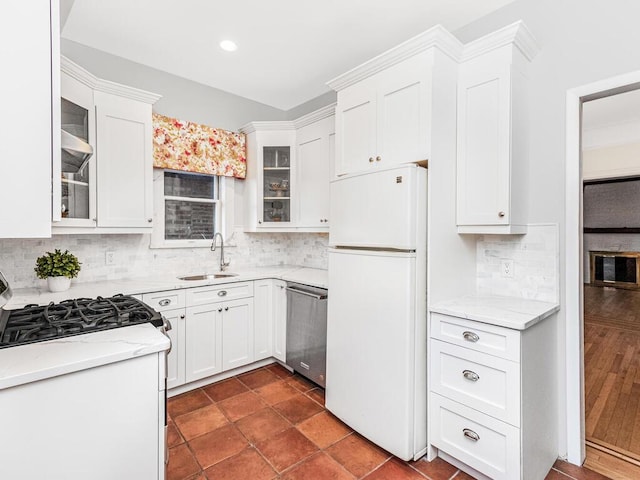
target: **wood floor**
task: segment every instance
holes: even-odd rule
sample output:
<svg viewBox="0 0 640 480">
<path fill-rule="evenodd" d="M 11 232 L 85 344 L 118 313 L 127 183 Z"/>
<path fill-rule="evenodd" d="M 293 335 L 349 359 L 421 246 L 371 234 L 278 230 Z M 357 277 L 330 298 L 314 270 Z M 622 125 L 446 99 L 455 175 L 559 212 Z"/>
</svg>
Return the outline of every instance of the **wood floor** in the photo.
<svg viewBox="0 0 640 480">
<path fill-rule="evenodd" d="M 593 444 L 588 450 L 587 466 L 600 471 L 603 463 L 618 471 L 621 467 L 612 466 L 617 462 L 616 456 L 628 457 L 632 463 L 640 464 L 640 292 L 631 290 L 585 286 L 584 302 L 585 372 L 585 387 L 586 439 Z M 634 477 L 619 476 L 611 478 L 640 478 L 640 466 L 629 465 L 638 475 Z M 614 453 L 613 459 L 608 453 Z"/>
</svg>

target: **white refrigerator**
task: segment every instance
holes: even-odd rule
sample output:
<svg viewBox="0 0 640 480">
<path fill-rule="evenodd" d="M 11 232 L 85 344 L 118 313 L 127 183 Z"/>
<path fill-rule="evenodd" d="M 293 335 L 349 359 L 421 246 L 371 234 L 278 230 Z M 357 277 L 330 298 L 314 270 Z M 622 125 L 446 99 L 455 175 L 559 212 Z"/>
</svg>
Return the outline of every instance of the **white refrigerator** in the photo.
<svg viewBox="0 0 640 480">
<path fill-rule="evenodd" d="M 327 338 L 326 408 L 356 431 L 387 451 L 405 460 L 416 459 L 425 454 L 427 446 L 426 310 L 427 170 L 413 164 L 409 164 L 340 177 L 331 183 L 331 225 L 329 241 L 329 288 L 331 292 L 328 305 Z"/>
</svg>

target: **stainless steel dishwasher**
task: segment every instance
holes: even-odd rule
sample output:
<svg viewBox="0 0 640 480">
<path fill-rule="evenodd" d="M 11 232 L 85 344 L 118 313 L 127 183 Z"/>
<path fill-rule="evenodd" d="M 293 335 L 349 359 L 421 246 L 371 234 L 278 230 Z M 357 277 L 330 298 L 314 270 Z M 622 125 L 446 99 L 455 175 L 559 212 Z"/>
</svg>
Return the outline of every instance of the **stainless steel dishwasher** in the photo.
<svg viewBox="0 0 640 480">
<path fill-rule="evenodd" d="M 327 306 L 328 293 L 326 289 L 296 283 L 287 282 L 287 308 L 286 363 L 297 372 L 325 388 L 326 358 Z"/>
</svg>

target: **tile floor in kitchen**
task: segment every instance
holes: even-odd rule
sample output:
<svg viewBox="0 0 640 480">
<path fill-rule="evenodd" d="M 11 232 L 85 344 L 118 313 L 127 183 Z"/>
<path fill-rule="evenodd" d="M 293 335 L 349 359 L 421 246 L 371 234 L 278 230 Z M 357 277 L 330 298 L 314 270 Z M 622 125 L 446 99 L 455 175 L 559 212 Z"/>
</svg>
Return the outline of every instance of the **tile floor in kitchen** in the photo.
<svg viewBox="0 0 640 480">
<path fill-rule="evenodd" d="M 377 480 L 463 480 L 473 478 L 440 459 L 430 463 L 424 461 L 402 462 L 358 435 L 324 409 L 324 391 L 297 374 L 293 375 L 280 365 L 273 364 L 169 399 L 168 410 L 170 418 L 168 441 L 171 451 L 166 480 L 352 480 L 356 479 Z M 547 476 L 547 480 L 599 480 L 608 478 L 589 470 L 558 461 Z"/>
</svg>

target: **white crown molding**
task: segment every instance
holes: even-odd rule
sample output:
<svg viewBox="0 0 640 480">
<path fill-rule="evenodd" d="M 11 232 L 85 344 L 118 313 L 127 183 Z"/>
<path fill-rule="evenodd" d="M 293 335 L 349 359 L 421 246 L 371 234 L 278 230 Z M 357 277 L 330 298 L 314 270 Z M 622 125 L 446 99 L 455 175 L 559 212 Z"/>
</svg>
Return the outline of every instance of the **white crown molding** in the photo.
<svg viewBox="0 0 640 480">
<path fill-rule="evenodd" d="M 99 79 L 94 89 L 105 93 L 114 94 L 119 96 L 146 103 L 153 104 L 163 96 L 136 88 L 105 80 Z"/>
<path fill-rule="evenodd" d="M 75 63 L 66 57 L 62 55 L 60 57 L 60 68 L 62 72 L 77 80 L 93 89 L 97 84 L 99 80 L 97 77 Z"/>
<path fill-rule="evenodd" d="M 258 131 L 272 131 L 295 130 L 294 122 L 288 121 L 253 121 L 255 122 L 250 122 L 240 127 L 239 131 L 240 133 L 249 134 Z"/>
<path fill-rule="evenodd" d="M 94 90 L 116 95 L 150 104 L 154 103 L 163 96 L 160 95 L 106 80 L 101 79 L 92 74 L 66 57 L 62 55 L 60 57 L 60 67 L 62 72 L 86 85 Z"/>
<path fill-rule="evenodd" d="M 372 75 L 379 72 L 430 48 L 437 48 L 458 62 L 463 50 L 463 46 L 460 41 L 439 24 L 428 30 L 375 57 L 370 60 L 327 82 L 328 86 L 334 90 L 339 91 Z"/>
<path fill-rule="evenodd" d="M 493 50 L 510 44 L 514 44 L 530 62 L 537 55 L 540 49 L 535 39 L 522 20 L 520 20 L 482 37 L 465 45 L 461 57 L 461 61 L 464 62 Z"/>
<path fill-rule="evenodd" d="M 336 102 L 331 104 L 310 113 L 293 120 L 294 127 L 298 129 L 321 120 L 335 115 Z"/>
</svg>

